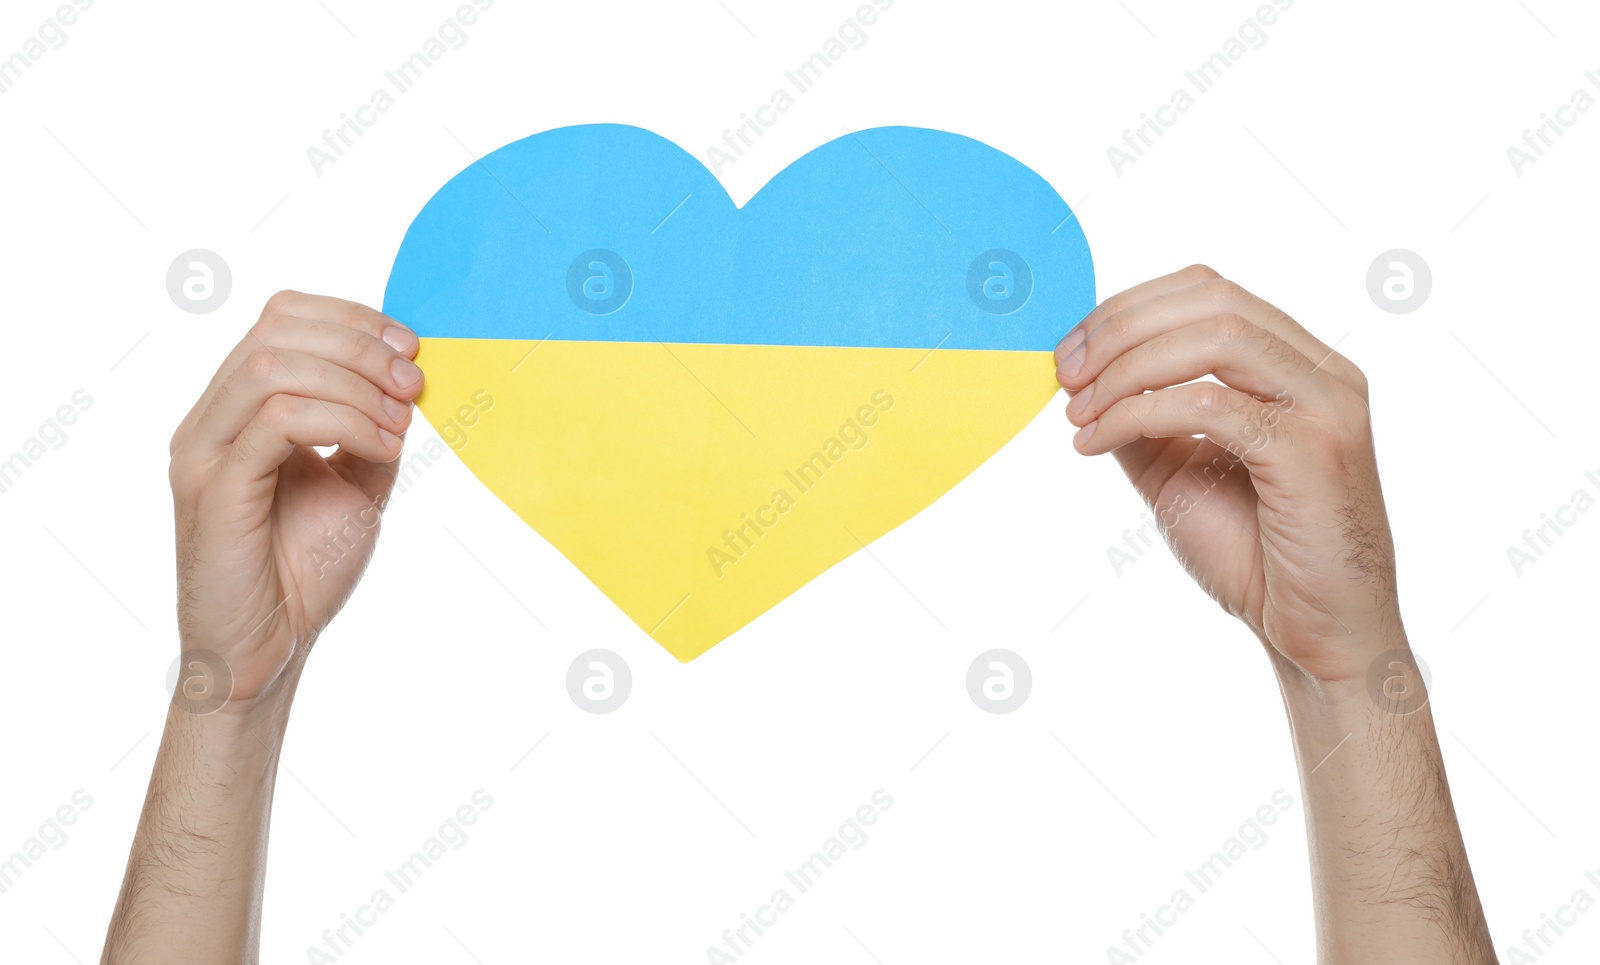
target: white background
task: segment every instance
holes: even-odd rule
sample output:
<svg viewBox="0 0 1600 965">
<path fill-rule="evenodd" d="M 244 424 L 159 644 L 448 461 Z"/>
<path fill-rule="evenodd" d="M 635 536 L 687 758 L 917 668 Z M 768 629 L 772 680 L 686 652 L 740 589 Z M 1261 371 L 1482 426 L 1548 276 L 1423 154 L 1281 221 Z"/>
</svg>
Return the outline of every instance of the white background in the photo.
<svg viewBox="0 0 1600 965">
<path fill-rule="evenodd" d="M 1144 513 L 1112 461 L 1075 456 L 1059 398 L 1014 442 L 938 503 L 688 666 L 669 657 L 451 458 L 394 502 L 374 566 L 317 649 L 300 691 L 278 785 L 263 939 L 264 961 L 298 961 L 479 787 L 495 799 L 460 850 L 450 852 L 343 956 L 344 962 L 698 962 L 880 787 L 894 808 L 744 956 L 750 962 L 1099 961 L 1280 787 L 1295 807 L 1144 956 L 1147 961 L 1309 962 L 1314 950 L 1300 794 L 1275 681 L 1253 638 L 1198 591 L 1163 550 L 1116 574 L 1105 554 Z M 1367 371 L 1410 636 L 1431 666 L 1443 749 L 1484 904 L 1501 950 L 1570 899 L 1600 858 L 1593 818 L 1594 569 L 1600 513 L 1590 513 L 1518 577 L 1505 552 L 1600 472 L 1593 413 L 1597 110 L 1518 178 L 1505 151 L 1600 69 L 1600 10 L 1580 2 L 1298 3 L 1144 158 L 1117 176 L 1105 154 L 1254 12 L 1252 1 L 900 2 L 721 181 L 741 204 L 791 161 L 848 130 L 907 123 L 975 136 L 1034 167 L 1079 209 L 1105 295 L 1196 261 L 1209 263 L 1287 310 Z M 79 388 L 95 400 L 67 438 L 0 497 L 4 641 L 0 857 L 19 846 L 79 788 L 94 798 L 68 837 L 0 895 L 0 944 L 8 961 L 94 961 L 114 899 L 165 713 L 164 673 L 177 651 L 166 443 L 173 428 L 271 293 L 286 286 L 377 303 L 402 232 L 425 199 L 476 155 L 557 125 L 617 121 L 653 129 L 700 157 L 854 12 L 846 2 L 499 3 L 345 157 L 316 176 L 304 153 L 452 15 L 454 1 L 297 0 L 272 5 L 96 3 L 0 100 L 0 271 L 5 293 L 0 453 L 10 454 Z M 617 650 L 633 667 L 634 696 L 608 717 L 580 713 L 563 686 L 568 662 L 594 646 Z M 1034 669 L 1032 698 L 1007 717 L 980 713 L 964 690 L 968 663 L 992 646 L 1017 650 Z M 221 311 L 193 317 L 168 300 L 165 271 L 181 250 L 212 248 L 233 266 L 234 292 Z M 1409 316 L 1380 312 L 1365 291 L 1369 263 L 1396 246 L 1418 251 L 1434 269 L 1433 297 Z M 0 57 L 19 49 L 56 4 L 17 0 L 0 10 Z M 1590 962 L 1600 950 L 1600 913 L 1588 912 L 1543 959 Z"/>
</svg>

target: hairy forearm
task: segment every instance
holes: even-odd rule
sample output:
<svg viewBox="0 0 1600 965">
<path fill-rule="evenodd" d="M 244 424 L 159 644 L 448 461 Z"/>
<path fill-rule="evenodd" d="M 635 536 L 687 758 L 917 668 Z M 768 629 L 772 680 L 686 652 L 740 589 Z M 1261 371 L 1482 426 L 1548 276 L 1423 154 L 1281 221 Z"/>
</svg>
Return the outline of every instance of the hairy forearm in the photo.
<svg viewBox="0 0 1600 965">
<path fill-rule="evenodd" d="M 279 753 L 288 714 L 289 693 L 280 693 L 243 711 L 228 706 L 211 715 L 196 716 L 175 705 L 171 708 L 102 959 L 102 965 L 132 965 L 136 963 L 253 963 L 258 960 L 259 926 L 271 804 Z"/>
<path fill-rule="evenodd" d="M 1317 922 L 1319 961 L 1324 965 L 1387 963 L 1473 965 L 1496 962 L 1453 806 L 1430 709 L 1421 699 L 1391 700 L 1370 690 L 1366 679 L 1334 683 L 1313 680 L 1290 667 L 1278 667 L 1294 737 L 1306 807 Z M 1372 650 L 1407 650 L 1404 636 L 1397 634 Z"/>
</svg>

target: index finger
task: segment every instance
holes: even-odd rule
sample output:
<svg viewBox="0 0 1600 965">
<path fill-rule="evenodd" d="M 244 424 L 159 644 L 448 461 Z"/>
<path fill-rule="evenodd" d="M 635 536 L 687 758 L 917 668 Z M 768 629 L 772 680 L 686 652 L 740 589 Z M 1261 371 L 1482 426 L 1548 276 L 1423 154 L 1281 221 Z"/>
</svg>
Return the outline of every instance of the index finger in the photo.
<svg viewBox="0 0 1600 965">
<path fill-rule="evenodd" d="M 1141 283 L 1107 299 L 1095 308 L 1061 340 L 1055 351 L 1055 361 L 1058 366 L 1070 354 L 1081 347 L 1088 332 L 1116 313 L 1145 301 L 1221 277 L 1219 273 L 1204 265 L 1196 264 L 1165 276 Z"/>
<path fill-rule="evenodd" d="M 291 290 L 282 290 L 269 298 L 259 318 L 214 373 L 195 404 L 179 424 L 169 443 L 169 453 L 174 453 L 191 434 L 194 426 L 220 388 L 256 349 L 274 346 L 276 339 L 275 332 L 281 332 L 297 318 L 346 327 L 383 341 L 401 355 L 413 359 L 419 346 L 418 339 L 409 328 L 376 310 L 362 304 L 334 297 L 313 295 Z"/>
<path fill-rule="evenodd" d="M 342 325 L 388 341 L 384 335 L 391 328 L 397 328 L 410 335 L 409 328 L 376 310 L 363 304 L 331 296 L 313 295 L 285 289 L 272 296 L 268 301 L 262 314 L 263 321 L 273 315 L 288 316 Z"/>
</svg>

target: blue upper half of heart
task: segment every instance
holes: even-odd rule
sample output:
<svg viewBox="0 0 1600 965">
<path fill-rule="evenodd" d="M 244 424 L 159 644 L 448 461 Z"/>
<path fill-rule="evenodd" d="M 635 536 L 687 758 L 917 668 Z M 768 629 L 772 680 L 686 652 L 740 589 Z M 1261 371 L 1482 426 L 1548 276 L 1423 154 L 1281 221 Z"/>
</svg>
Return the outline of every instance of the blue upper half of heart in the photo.
<svg viewBox="0 0 1600 965">
<path fill-rule="evenodd" d="M 553 130 L 514 142 L 474 162 L 436 193 L 413 222 L 397 256 L 385 295 L 384 311 L 425 337 L 1049 351 L 1096 303 L 1088 243 L 1069 207 L 1044 179 L 1016 160 L 975 140 L 943 132 L 895 126 L 849 134 L 806 154 L 774 178 L 741 210 L 701 162 L 655 133 L 621 125 L 589 125 Z"/>
</svg>

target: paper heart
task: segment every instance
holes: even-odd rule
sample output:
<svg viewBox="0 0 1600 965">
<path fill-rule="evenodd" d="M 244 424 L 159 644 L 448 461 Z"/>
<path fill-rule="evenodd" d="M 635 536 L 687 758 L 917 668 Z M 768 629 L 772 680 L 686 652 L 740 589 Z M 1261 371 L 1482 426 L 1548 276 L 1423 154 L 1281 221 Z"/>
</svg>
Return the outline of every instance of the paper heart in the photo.
<svg viewBox="0 0 1600 965">
<path fill-rule="evenodd" d="M 413 222 L 397 255 L 384 300 L 384 311 L 417 331 L 428 381 L 419 408 L 482 482 L 580 569 L 637 624 L 682 662 L 696 657 L 838 562 L 927 507 L 1011 439 L 1055 394 L 1053 345 L 1095 305 L 1091 252 L 1070 208 L 1044 180 L 1019 162 L 974 140 L 936 131 L 890 127 L 848 134 L 795 161 L 740 210 L 699 161 L 656 134 L 628 126 L 596 125 L 558 129 L 512 143 L 470 165 L 435 194 Z"/>
</svg>

